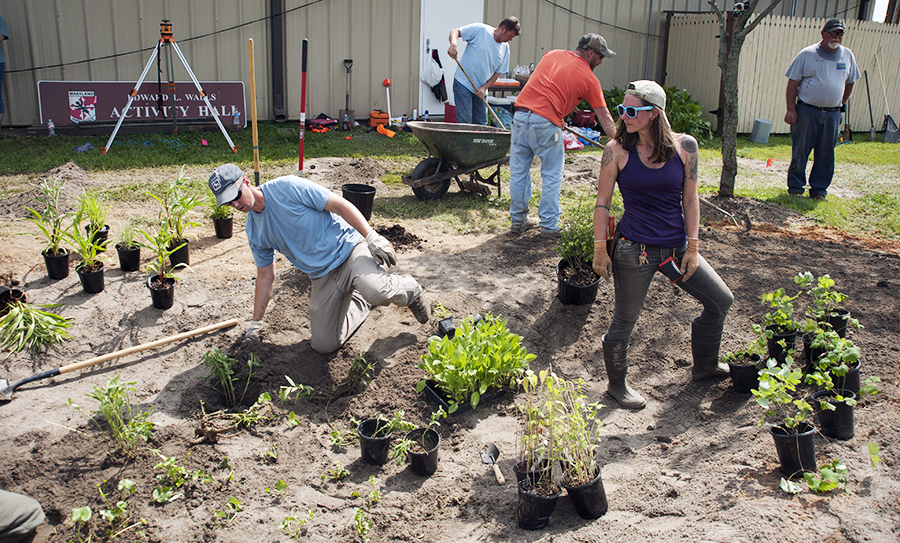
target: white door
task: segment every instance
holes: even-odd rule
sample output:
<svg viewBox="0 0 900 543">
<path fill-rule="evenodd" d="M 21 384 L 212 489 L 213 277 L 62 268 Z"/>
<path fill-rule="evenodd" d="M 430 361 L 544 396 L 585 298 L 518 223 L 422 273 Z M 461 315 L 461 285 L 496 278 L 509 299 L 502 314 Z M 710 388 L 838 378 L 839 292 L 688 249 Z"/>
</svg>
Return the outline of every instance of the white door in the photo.
<svg viewBox="0 0 900 543">
<path fill-rule="evenodd" d="M 454 0 L 450 2 L 443 0 L 421 0 L 420 72 L 430 60 L 433 49 L 437 49 L 440 61 L 443 67 L 449 103 L 455 104 L 452 93 L 453 80 L 457 67 L 456 62 L 447 55 L 450 30 L 475 22 L 483 22 L 484 0 Z M 427 109 L 430 114 L 444 115 L 444 105 L 436 99 L 430 88 L 418 78 L 419 88 L 418 111 L 421 116 Z M 458 55 L 461 57 L 466 45 L 463 40 L 458 40 Z"/>
</svg>

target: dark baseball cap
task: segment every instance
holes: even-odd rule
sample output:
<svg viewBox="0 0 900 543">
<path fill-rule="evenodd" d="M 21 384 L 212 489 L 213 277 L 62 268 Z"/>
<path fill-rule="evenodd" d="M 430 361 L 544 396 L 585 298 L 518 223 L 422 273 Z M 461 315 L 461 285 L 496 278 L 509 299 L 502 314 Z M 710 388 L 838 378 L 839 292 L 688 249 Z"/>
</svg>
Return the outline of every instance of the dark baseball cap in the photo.
<svg viewBox="0 0 900 543">
<path fill-rule="evenodd" d="M 230 163 L 219 166 L 215 169 L 210 176 L 208 182 L 209 189 L 212 191 L 216 198 L 216 205 L 220 206 L 228 204 L 237 198 L 243 176 L 242 170 L 235 165 Z"/>
<path fill-rule="evenodd" d="M 828 32 L 832 32 L 838 30 L 845 31 L 844 21 L 840 19 L 836 18 L 832 18 L 827 21 L 823 29 L 824 31 Z"/>
<path fill-rule="evenodd" d="M 607 42 L 600 34 L 590 33 L 585 35 L 579 40 L 578 45 L 579 48 L 588 48 L 607 58 L 616 56 L 615 52 L 608 48 Z"/>
</svg>

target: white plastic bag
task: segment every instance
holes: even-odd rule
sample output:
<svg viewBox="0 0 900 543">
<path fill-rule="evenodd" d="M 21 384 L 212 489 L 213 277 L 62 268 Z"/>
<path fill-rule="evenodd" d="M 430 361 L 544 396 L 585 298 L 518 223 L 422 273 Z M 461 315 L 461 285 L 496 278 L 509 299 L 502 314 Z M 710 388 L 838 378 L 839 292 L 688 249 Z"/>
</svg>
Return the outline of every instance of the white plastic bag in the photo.
<svg viewBox="0 0 900 543">
<path fill-rule="evenodd" d="M 426 65 L 422 71 L 420 78 L 428 87 L 432 87 L 438 84 L 441 80 L 444 74 L 442 69 L 438 64 L 436 60 L 432 57 L 427 61 Z"/>
</svg>

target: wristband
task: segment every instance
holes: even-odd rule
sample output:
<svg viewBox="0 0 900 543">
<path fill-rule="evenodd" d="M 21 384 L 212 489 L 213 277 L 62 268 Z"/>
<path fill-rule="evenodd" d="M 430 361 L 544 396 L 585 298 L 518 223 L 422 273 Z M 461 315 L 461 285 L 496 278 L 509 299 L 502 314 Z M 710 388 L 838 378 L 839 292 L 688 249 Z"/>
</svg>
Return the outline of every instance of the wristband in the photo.
<svg viewBox="0 0 900 543">
<path fill-rule="evenodd" d="M 604 205 L 600 204 L 602 205 L 597 205 L 595 206 L 595 210 L 599 208 L 601 208 L 606 209 L 609 213 L 610 209 L 608 206 Z"/>
</svg>

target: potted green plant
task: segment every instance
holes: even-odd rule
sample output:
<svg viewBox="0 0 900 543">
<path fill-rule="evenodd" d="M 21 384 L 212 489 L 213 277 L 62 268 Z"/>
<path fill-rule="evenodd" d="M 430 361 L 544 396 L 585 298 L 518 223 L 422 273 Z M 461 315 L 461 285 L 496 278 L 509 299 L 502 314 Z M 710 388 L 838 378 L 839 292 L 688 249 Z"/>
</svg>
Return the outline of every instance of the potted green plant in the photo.
<svg viewBox="0 0 900 543">
<path fill-rule="evenodd" d="M 548 370 L 544 370 L 536 374 L 528 368 L 524 373 L 519 382 L 523 389 L 524 401 L 518 406 L 522 417 L 521 434 L 517 440 L 520 447 L 519 458 L 514 470 L 517 477 L 517 520 L 519 527 L 529 530 L 543 529 L 549 522 L 550 516 L 554 510 L 561 490 L 557 483 L 556 466 L 554 455 L 558 450 L 559 422 L 556 418 L 560 408 L 547 393 Z"/>
<path fill-rule="evenodd" d="M 565 305 L 586 305 L 594 302 L 599 287 L 600 277 L 593 271 L 592 264 L 594 249 L 594 237 L 592 209 L 583 204 L 567 210 L 562 217 L 560 237 L 556 246 L 556 251 L 562 259 L 557 264 L 556 271 L 558 282 L 558 299 Z"/>
<path fill-rule="evenodd" d="M 841 338 L 846 337 L 847 329 L 851 326 L 858 329 L 862 327 L 857 319 L 851 318 L 850 311 L 840 305 L 848 296 L 843 293 L 834 290 L 835 282 L 828 274 L 816 278 L 808 271 L 797 275 L 794 280 L 799 285 L 812 297 L 812 303 L 806 308 L 806 313 L 817 322 L 829 325 Z"/>
<path fill-rule="evenodd" d="M 753 330 L 758 334 L 758 338 L 743 349 L 725 353 L 720 360 L 723 364 L 728 364 L 733 387 L 737 393 L 749 394 L 751 390 L 757 386 L 759 370 L 762 365 L 762 353 L 765 353 L 766 345 L 765 335 L 761 331 L 762 327 L 758 325 L 752 325 Z"/>
<path fill-rule="evenodd" d="M 553 416 L 547 418 L 557 424 L 557 429 L 551 433 L 556 436 L 557 449 L 554 455 L 563 468 L 562 483 L 579 516 L 584 519 L 597 519 L 608 511 L 608 503 L 602 481 L 602 470 L 595 456 L 600 442 L 600 434 L 604 431 L 599 416 L 599 410 L 604 406 L 596 402 L 589 402 L 584 392 L 584 383 L 581 379 L 570 381 L 560 378 L 551 372 L 546 382 L 548 403 L 552 406 Z"/>
<path fill-rule="evenodd" d="M 780 462 L 783 474 L 791 478 L 804 471 L 816 472 L 814 441 L 815 427 L 807 420 L 813 409 L 806 399 L 806 394 L 798 393 L 797 388 L 802 382 L 803 375 L 801 370 L 792 367 L 792 360 L 788 357 L 781 365 L 773 358 L 768 359 L 764 368 L 760 370 L 758 388 L 751 391 L 757 402 L 765 411 L 764 415 L 759 424 L 769 424 Z"/>
<path fill-rule="evenodd" d="M 25 207 L 32 215 L 27 219 L 37 226 L 47 239 L 47 245 L 42 252 L 48 275 L 52 279 L 57 280 L 66 278 L 69 273 L 69 252 L 61 245 L 65 237 L 64 221 L 71 213 L 63 213 L 60 208 L 60 196 L 64 181 L 56 181 L 49 177 L 39 184 L 42 203 L 44 208 L 41 212 Z"/>
<path fill-rule="evenodd" d="M 125 272 L 137 271 L 140 267 L 140 245 L 137 238 L 138 234 L 138 227 L 135 218 L 129 218 L 118 229 L 116 248 L 121 270 Z"/>
<path fill-rule="evenodd" d="M 463 319 L 452 338 L 432 336 L 429 341 L 428 353 L 422 355 L 422 362 L 417 367 L 426 371 L 430 377 L 417 382 L 417 392 L 425 390 L 450 414 L 456 413 L 458 409 L 474 409 L 487 395 L 503 394 L 503 387 L 513 387 L 530 361 L 536 358 L 521 345 L 521 337 L 507 330 L 507 319 L 487 313 L 485 317 L 477 321 L 474 316 Z"/>
<path fill-rule="evenodd" d="M 108 207 L 103 203 L 98 194 L 94 191 L 83 191 L 79 199 L 80 211 L 89 223 L 85 227 L 86 234 L 91 237 L 94 242 L 108 241 L 109 227 L 106 223 L 108 212 Z M 102 251 L 105 251 L 105 242 Z"/>
<path fill-rule="evenodd" d="M 83 261 L 75 267 L 84 291 L 91 294 L 102 292 L 105 286 L 104 273 L 104 261 L 99 255 L 105 248 L 108 241 L 102 238 L 94 237 L 89 229 L 82 233 L 82 221 L 84 217 L 84 210 L 80 209 L 75 215 L 70 229 L 65 232 L 67 238 L 80 256 Z"/>
<path fill-rule="evenodd" d="M 183 166 L 181 173 L 177 179 L 170 183 L 161 196 L 148 192 L 146 193 L 158 201 L 162 207 L 162 217 L 167 225 L 167 229 L 171 234 L 171 245 L 170 262 L 172 266 L 182 263 L 189 266 L 189 242 L 186 231 L 190 227 L 199 226 L 201 223 L 190 220 L 189 215 L 193 213 L 193 210 L 204 203 L 202 199 L 193 194 L 186 178 L 183 177 Z"/>
<path fill-rule="evenodd" d="M 440 435 L 435 428 L 440 425 L 439 419 L 444 418 L 448 415 L 441 406 L 437 411 L 433 412 L 427 425 L 410 430 L 403 439 L 393 445 L 391 449 L 390 455 L 400 466 L 407 458 L 410 463 L 410 469 L 419 476 L 428 476 L 434 474 L 437 469 L 439 456 L 438 454 L 441 441 Z"/>
<path fill-rule="evenodd" d="M 357 431 L 360 441 L 361 458 L 364 463 L 372 465 L 383 465 L 388 461 L 391 439 L 395 431 L 402 430 L 411 431 L 416 426 L 404 420 L 405 412 L 401 410 L 396 412 L 391 419 L 385 419 L 381 417 L 363 420 L 357 425 Z"/>
<path fill-rule="evenodd" d="M 218 239 L 228 239 L 232 237 L 233 233 L 233 213 L 230 205 L 218 206 L 214 195 L 209 191 L 207 204 L 210 208 L 209 215 L 213 222 L 215 234 Z"/>
<path fill-rule="evenodd" d="M 169 222 L 160 219 L 156 227 L 150 227 L 139 231 L 144 240 L 140 245 L 153 252 L 154 260 L 147 266 L 148 282 L 153 307 L 160 309 L 170 309 L 174 303 L 174 292 L 175 284 L 179 279 L 173 272 L 180 268 L 188 268 L 185 263 L 170 264 L 170 255 L 181 246 L 173 246 L 173 234 L 169 229 Z"/>
<path fill-rule="evenodd" d="M 780 288 L 773 292 L 762 294 L 762 302 L 768 305 L 770 309 L 764 316 L 765 327 L 763 331 L 767 339 L 768 356 L 781 364 L 785 359 L 795 348 L 798 333 L 803 324 L 794 318 L 794 309 L 793 302 L 801 293 L 791 296 L 787 294 L 784 288 Z"/>
</svg>

